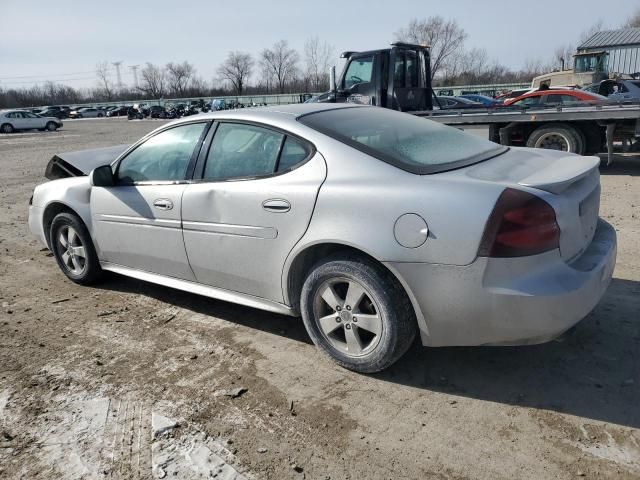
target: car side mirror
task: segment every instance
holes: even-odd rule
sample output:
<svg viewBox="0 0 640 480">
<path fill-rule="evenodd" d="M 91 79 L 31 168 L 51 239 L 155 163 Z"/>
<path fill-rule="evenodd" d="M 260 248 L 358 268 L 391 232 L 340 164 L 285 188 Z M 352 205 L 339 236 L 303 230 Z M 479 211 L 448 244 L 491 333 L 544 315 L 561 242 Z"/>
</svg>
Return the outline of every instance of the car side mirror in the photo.
<svg viewBox="0 0 640 480">
<path fill-rule="evenodd" d="M 110 165 L 103 165 L 92 170 L 90 174 L 90 182 L 92 186 L 105 187 L 110 187 L 115 185 L 114 177 L 113 172 Z"/>
</svg>

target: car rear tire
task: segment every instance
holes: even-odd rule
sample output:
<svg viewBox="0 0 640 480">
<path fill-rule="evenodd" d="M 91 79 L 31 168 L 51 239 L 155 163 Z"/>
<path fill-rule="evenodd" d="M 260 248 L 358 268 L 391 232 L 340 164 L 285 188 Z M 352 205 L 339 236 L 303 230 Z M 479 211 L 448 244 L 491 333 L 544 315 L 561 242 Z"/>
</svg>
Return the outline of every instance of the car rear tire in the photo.
<svg viewBox="0 0 640 480">
<path fill-rule="evenodd" d="M 102 118 L 103 116 L 103 114 L 99 113 L 97 116 L 98 118 Z"/>
<path fill-rule="evenodd" d="M 12 133 L 15 131 L 14 127 L 10 124 L 9 123 L 5 123 L 0 126 L 0 132 L 5 133 Z"/>
<path fill-rule="evenodd" d="M 46 125 L 46 129 L 49 131 L 56 131 L 58 127 L 58 125 L 54 122 L 48 122 Z"/>
<path fill-rule="evenodd" d="M 60 213 L 53 219 L 49 234 L 49 243 L 60 268 L 69 279 L 78 284 L 87 285 L 95 283 L 101 278 L 103 273 L 91 238 L 85 225 L 76 215 L 69 213 Z"/>
<path fill-rule="evenodd" d="M 585 140 L 581 133 L 571 126 L 563 124 L 553 124 L 540 127 L 532 132 L 527 139 L 526 146 L 532 148 L 539 148 L 566 151 L 579 154 L 584 154 L 585 148 Z"/>
<path fill-rule="evenodd" d="M 305 326 L 314 344 L 338 364 L 347 369 L 363 373 L 374 373 L 385 369 L 398 360 L 410 347 L 416 335 L 417 325 L 415 314 L 407 294 L 394 277 L 383 267 L 368 259 L 355 259 L 346 255 L 338 255 L 315 265 L 306 278 L 301 293 L 300 309 Z"/>
</svg>

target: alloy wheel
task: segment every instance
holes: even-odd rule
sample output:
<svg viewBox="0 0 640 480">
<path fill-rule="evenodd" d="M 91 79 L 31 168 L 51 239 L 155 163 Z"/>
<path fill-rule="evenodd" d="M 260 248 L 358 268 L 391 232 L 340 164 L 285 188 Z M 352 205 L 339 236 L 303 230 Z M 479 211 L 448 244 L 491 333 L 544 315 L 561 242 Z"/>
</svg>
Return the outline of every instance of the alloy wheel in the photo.
<svg viewBox="0 0 640 480">
<path fill-rule="evenodd" d="M 379 343 L 383 328 L 383 323 L 380 310 L 377 306 L 372 295 L 365 287 L 355 280 L 346 278 L 334 278 L 323 283 L 315 294 L 314 305 L 314 315 L 321 332 L 325 338 L 334 348 L 351 357 L 359 357 L 370 353 Z"/>
<path fill-rule="evenodd" d="M 59 232 L 57 240 L 58 244 L 58 251 L 63 264 L 68 271 L 74 275 L 78 275 L 82 274 L 87 264 L 85 248 L 78 234 L 74 228 L 68 225 L 62 227 Z"/>
</svg>

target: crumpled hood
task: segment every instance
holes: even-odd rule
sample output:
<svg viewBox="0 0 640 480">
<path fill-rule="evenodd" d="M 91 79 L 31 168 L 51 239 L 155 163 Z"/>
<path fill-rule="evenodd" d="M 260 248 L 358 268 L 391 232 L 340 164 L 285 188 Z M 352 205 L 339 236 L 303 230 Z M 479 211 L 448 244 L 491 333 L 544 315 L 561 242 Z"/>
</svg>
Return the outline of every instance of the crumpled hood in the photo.
<svg viewBox="0 0 640 480">
<path fill-rule="evenodd" d="M 47 165 L 45 173 L 45 177 L 51 180 L 70 177 L 88 175 L 94 168 L 112 163 L 117 157 L 127 149 L 131 145 L 120 145 L 118 146 L 108 147 L 56 154 L 51 159 Z"/>
</svg>

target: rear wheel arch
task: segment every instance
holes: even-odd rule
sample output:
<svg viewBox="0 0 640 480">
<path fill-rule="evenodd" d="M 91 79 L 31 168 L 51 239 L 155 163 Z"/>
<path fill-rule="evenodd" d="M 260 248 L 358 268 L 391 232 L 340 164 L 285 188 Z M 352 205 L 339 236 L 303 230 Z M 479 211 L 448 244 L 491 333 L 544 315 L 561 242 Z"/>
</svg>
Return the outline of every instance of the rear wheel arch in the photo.
<svg viewBox="0 0 640 480">
<path fill-rule="evenodd" d="M 416 315 L 420 318 L 421 314 L 417 305 L 414 301 L 413 296 L 408 290 L 406 284 L 398 277 L 397 273 L 388 268 L 385 264 L 370 254 L 358 248 L 349 245 L 332 242 L 320 243 L 309 246 L 298 252 L 292 261 L 285 275 L 285 279 L 284 286 L 286 287 L 285 298 L 286 303 L 292 306 L 295 311 L 299 313 L 299 304 L 302 287 L 306 277 L 314 266 L 322 260 L 341 254 L 347 255 L 353 259 L 362 259 L 374 263 L 385 271 L 398 282 L 403 291 L 408 295 L 412 303 Z"/>
</svg>

